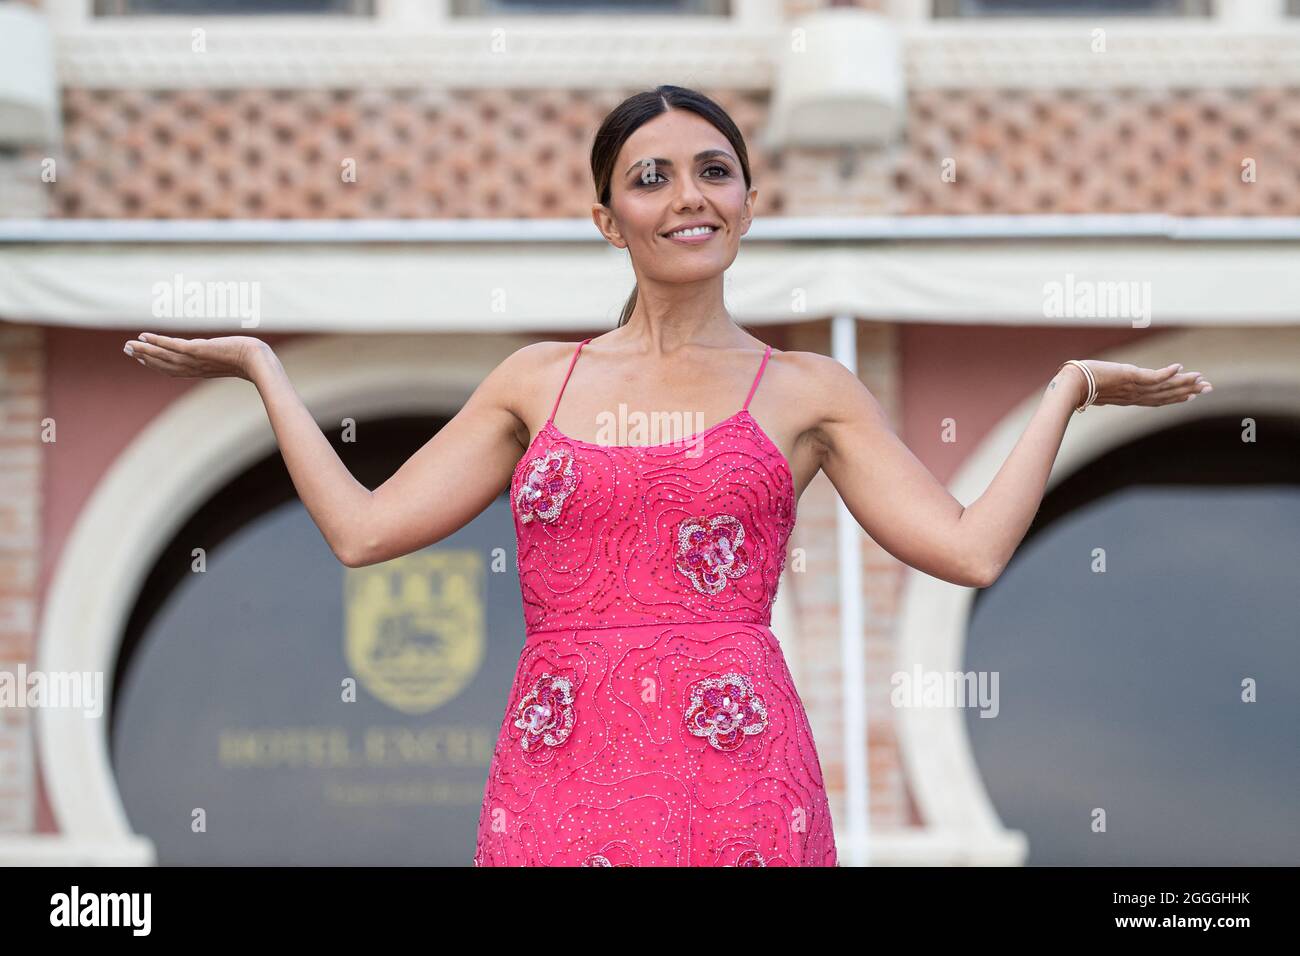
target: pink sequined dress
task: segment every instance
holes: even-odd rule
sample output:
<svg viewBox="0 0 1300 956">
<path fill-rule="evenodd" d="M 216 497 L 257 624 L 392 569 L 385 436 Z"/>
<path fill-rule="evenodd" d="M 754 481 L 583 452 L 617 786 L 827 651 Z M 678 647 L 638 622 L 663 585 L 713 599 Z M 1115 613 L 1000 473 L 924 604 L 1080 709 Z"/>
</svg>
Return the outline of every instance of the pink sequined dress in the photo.
<svg viewBox="0 0 1300 956">
<path fill-rule="evenodd" d="M 515 469 L 511 484 L 526 635 L 485 786 L 477 835 L 475 866 L 837 866 L 832 819 L 810 724 L 769 621 L 795 517 L 794 478 L 783 454 L 747 410 L 772 350 L 768 347 L 741 410 L 695 436 L 656 445 L 618 446 L 577 440 L 559 431 L 552 420 L 585 340 L 576 347 L 550 416 Z"/>
</svg>

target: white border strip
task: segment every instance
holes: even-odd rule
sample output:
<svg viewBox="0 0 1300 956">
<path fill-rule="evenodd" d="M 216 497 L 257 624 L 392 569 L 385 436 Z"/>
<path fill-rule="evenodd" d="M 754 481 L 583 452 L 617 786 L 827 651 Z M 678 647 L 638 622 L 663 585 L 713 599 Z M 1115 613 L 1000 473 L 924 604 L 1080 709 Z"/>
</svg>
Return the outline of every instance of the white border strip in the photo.
<svg viewBox="0 0 1300 956">
<path fill-rule="evenodd" d="M 447 0 L 385 0 L 375 21 L 320 17 L 165 17 L 97 18 L 87 16 L 88 0 L 47 0 L 48 15 L 58 43 L 58 72 L 64 85 L 104 88 L 268 87 L 272 88 L 393 87 L 417 84 L 448 89 L 533 87 L 599 89 L 673 82 L 717 88 L 763 89 L 771 86 L 778 59 L 801 19 L 784 17 L 776 0 L 739 0 L 733 17 L 553 15 L 542 17 L 458 17 L 449 15 Z M 1279 0 L 1216 0 L 1221 14 L 1210 18 L 1127 17 L 930 19 L 921 3 L 894 1 L 892 21 L 903 39 L 907 80 L 910 88 L 1023 88 L 1212 87 L 1287 84 L 1300 80 L 1300 18 L 1283 15 Z M 190 29 L 203 26 L 210 44 L 205 54 L 190 53 Z M 1093 52 L 1094 30 L 1106 31 L 1106 52 Z"/>
<path fill-rule="evenodd" d="M 0 243 L 80 243 L 179 242 L 230 243 L 519 243 L 574 242 L 606 245 L 590 218 L 548 219 L 336 219 L 286 220 L 264 219 L 0 219 Z M 1300 217 L 1189 217 L 1161 214 L 886 216 L 842 217 L 764 217 L 755 219 L 744 242 L 793 241 L 1074 238 L 1161 238 L 1184 241 L 1300 241 Z"/>
<path fill-rule="evenodd" d="M 595 239 L 589 242 L 307 243 L 0 243 L 0 318 L 6 321 L 193 334 L 322 331 L 413 332 L 576 332 L 611 326 L 636 279 L 626 252 Z M 847 312 L 867 321 L 1132 328 L 1184 325 L 1300 325 L 1300 258 L 1295 241 L 1174 241 L 1167 238 L 950 239 L 816 242 L 747 241 L 723 278 L 727 306 L 742 322 L 757 325 L 799 323 Z"/>
</svg>

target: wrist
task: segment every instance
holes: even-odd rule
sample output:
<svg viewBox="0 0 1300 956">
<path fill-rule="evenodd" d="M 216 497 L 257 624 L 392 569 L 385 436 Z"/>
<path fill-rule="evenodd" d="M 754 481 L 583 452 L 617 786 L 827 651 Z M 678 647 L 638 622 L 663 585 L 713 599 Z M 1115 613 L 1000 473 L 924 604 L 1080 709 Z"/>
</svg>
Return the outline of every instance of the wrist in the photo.
<svg viewBox="0 0 1300 956">
<path fill-rule="evenodd" d="M 1073 364 L 1063 364 L 1048 386 L 1050 390 L 1060 393 L 1068 399 L 1072 409 L 1076 409 L 1086 401 L 1089 393 L 1089 383 L 1083 371 Z"/>
<path fill-rule="evenodd" d="M 251 349 L 244 362 L 245 377 L 251 382 L 256 384 L 279 366 L 279 361 L 272 348 L 267 344 L 259 340 Z"/>
</svg>

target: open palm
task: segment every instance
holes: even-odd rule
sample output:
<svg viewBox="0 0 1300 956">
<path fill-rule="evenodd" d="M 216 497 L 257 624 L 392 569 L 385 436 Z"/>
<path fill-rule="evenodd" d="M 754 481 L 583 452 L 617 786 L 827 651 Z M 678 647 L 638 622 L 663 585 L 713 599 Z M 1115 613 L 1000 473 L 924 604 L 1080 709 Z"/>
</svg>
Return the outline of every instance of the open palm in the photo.
<svg viewBox="0 0 1300 956">
<path fill-rule="evenodd" d="M 1199 372 L 1182 370 L 1182 365 L 1174 364 L 1158 369 L 1145 368 L 1131 364 L 1086 359 L 1085 364 L 1096 380 L 1097 394 L 1093 405 L 1128 405 L 1161 406 L 1190 400 L 1200 393 L 1212 391 L 1212 386 Z M 1074 379 L 1079 383 L 1078 404 L 1082 404 L 1087 395 L 1087 385 L 1082 373 L 1075 369 Z"/>
<path fill-rule="evenodd" d="M 247 379 L 254 357 L 270 347 L 259 339 L 248 336 L 226 336 L 208 339 L 201 338 L 187 339 L 142 332 L 138 339 L 129 340 L 124 347 L 124 352 L 145 366 L 175 377 L 199 377 L 203 378 L 236 377 Z"/>
</svg>

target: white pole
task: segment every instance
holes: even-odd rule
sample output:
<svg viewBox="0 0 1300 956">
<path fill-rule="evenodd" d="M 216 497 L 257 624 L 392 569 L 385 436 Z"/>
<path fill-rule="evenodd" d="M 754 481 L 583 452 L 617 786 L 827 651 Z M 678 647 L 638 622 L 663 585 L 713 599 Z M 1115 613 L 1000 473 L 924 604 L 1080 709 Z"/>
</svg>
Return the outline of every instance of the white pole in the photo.
<svg viewBox="0 0 1300 956">
<path fill-rule="evenodd" d="M 841 633 L 841 659 L 844 731 L 847 825 L 841 856 L 848 865 L 870 866 L 869 827 L 869 777 L 866 693 L 864 622 L 862 593 L 861 527 L 840 498 L 837 502 L 837 532 Z M 857 369 L 856 321 L 853 315 L 841 314 L 834 317 L 831 324 L 833 357 L 856 375 Z"/>
</svg>

